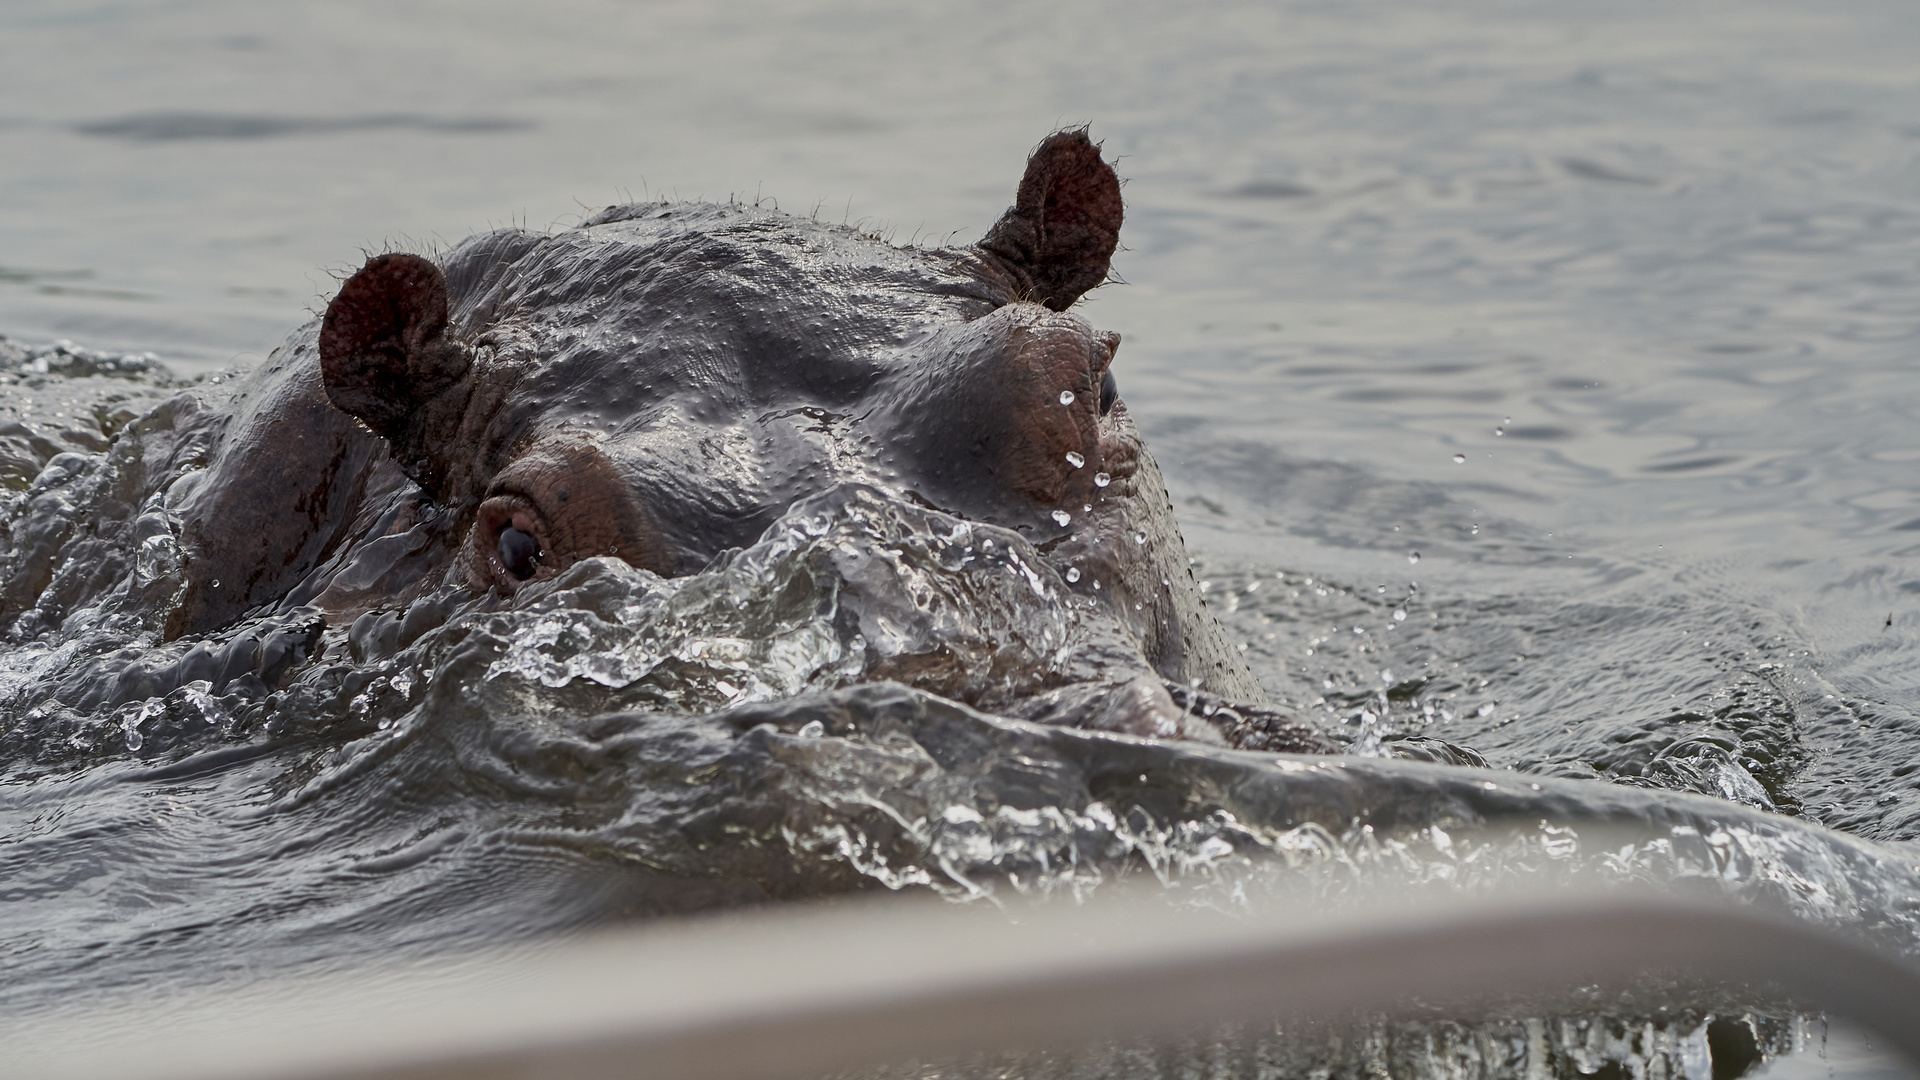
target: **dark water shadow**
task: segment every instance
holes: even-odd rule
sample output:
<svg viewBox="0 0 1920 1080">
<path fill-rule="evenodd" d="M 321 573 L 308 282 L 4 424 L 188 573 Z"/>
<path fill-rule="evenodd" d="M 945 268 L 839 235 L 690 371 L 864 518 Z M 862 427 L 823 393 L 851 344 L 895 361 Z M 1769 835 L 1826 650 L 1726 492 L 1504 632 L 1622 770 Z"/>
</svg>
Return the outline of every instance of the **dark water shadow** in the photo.
<svg viewBox="0 0 1920 1080">
<path fill-rule="evenodd" d="M 334 117 L 310 117 L 190 111 L 165 111 L 134 114 L 75 124 L 72 130 L 85 135 L 141 142 L 196 140 L 236 140 L 388 129 L 407 129 L 434 133 L 477 134 L 528 130 L 536 126 L 528 120 L 499 117 L 442 117 L 405 113 Z"/>
</svg>

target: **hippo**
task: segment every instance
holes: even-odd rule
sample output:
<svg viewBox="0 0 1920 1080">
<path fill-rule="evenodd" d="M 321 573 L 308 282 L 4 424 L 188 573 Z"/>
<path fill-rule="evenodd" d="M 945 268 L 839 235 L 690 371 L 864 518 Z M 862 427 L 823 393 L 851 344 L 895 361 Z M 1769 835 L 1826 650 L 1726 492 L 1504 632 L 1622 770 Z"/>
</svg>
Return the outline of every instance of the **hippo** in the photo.
<svg viewBox="0 0 1920 1080">
<path fill-rule="evenodd" d="M 211 634 L 251 614 L 317 609 L 334 626 L 454 585 L 502 604 L 557 581 L 582 562 L 612 559 L 666 578 L 691 574 L 755 540 L 800 500 L 849 485 L 894 493 L 930 513 L 1011 531 L 1125 642 L 1153 677 L 1133 680 L 1103 727 L 1217 740 L 1222 727 L 1196 715 L 1265 716 L 1257 746 L 1332 750 L 1324 738 L 1260 709 L 1261 687 L 1200 600 L 1161 474 L 1141 439 L 1113 371 L 1122 340 L 1070 311 L 1079 297 L 1106 281 L 1124 215 L 1119 178 L 1084 129 L 1050 135 L 1030 155 L 1012 205 L 977 244 L 947 248 L 898 247 L 858 231 L 751 205 L 663 202 L 610 206 L 557 233 L 510 228 L 474 236 L 436 258 L 398 251 L 376 255 L 345 280 L 319 320 L 295 332 L 236 392 L 203 467 L 171 488 L 185 582 L 164 622 L 164 640 Z"/>
</svg>

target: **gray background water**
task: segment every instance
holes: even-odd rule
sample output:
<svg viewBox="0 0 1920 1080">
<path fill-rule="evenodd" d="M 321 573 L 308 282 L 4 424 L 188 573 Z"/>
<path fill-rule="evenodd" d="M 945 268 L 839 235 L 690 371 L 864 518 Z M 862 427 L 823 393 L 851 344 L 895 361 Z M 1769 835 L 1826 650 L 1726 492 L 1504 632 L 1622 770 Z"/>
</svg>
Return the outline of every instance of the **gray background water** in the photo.
<svg viewBox="0 0 1920 1080">
<path fill-rule="evenodd" d="M 1467 664 L 1459 715 L 1438 732 L 1521 764 L 1540 734 L 1598 717 L 1631 723 L 1726 696 L 1726 674 L 1789 663 L 1807 700 L 1836 700 L 1795 779 L 1808 817 L 1880 840 L 1920 837 L 1920 710 L 1916 343 L 1920 318 L 1920 8 L 1898 3 L 1369 3 L 1028 5 L 476 3 L 260 5 L 194 0 L 145 5 L 14 2 L 0 19 L 0 332 L 27 345 L 65 337 L 93 347 L 151 349 L 186 374 L 257 359 L 320 306 L 366 250 L 441 246 L 497 224 L 560 225 L 627 197 L 754 198 L 923 243 L 976 238 L 1008 202 L 1024 151 L 1053 127 L 1089 123 L 1130 182 L 1121 279 L 1083 302 L 1083 314 L 1126 338 L 1116 371 L 1163 464 L 1222 611 L 1281 701 L 1339 718 L 1320 691 L 1358 692 L 1384 669 Z M 1387 612 L 1418 580 L 1413 624 L 1368 654 L 1335 634 L 1389 635 Z M 1338 583 L 1323 610 L 1307 577 Z"/>
</svg>

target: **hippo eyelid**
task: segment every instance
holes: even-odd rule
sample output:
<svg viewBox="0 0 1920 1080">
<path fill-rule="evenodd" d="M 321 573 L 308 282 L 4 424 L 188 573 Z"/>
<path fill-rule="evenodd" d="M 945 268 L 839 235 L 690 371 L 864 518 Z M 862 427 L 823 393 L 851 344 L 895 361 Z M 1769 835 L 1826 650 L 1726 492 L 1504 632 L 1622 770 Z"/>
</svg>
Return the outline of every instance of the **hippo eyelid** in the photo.
<svg viewBox="0 0 1920 1080">
<path fill-rule="evenodd" d="M 1120 333 L 1109 331 L 1099 335 L 1097 340 L 1104 349 L 1104 356 L 1100 356 L 1097 350 L 1095 355 L 1096 369 L 1099 373 L 1099 414 L 1103 416 L 1109 413 L 1118 396 L 1117 381 L 1112 372 L 1112 366 L 1122 339 Z"/>
</svg>

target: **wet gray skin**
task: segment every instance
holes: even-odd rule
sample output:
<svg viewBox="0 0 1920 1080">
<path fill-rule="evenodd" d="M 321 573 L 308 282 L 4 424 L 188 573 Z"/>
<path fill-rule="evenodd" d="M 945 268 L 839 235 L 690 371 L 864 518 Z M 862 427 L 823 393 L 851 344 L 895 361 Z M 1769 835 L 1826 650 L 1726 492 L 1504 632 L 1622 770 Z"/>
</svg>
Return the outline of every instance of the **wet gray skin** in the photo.
<svg viewBox="0 0 1920 1080">
<path fill-rule="evenodd" d="M 983 682 L 956 683 L 942 645 L 868 672 L 1032 718 L 1157 736 L 1222 737 L 1187 707 L 1210 695 L 1256 706 L 1262 691 L 1198 598 L 1163 481 L 1130 416 L 1111 367 L 1120 341 L 1068 311 L 1081 294 L 1105 280 L 1122 218 L 1118 178 L 1082 130 L 1050 136 L 1031 156 L 1014 205 L 978 245 L 949 249 L 896 248 L 856 231 L 738 204 L 616 205 L 557 235 L 507 229 L 475 237 L 436 260 L 400 253 L 376 256 L 342 286 L 318 325 L 305 326 L 252 375 L 219 419 L 204 468 L 169 489 L 166 501 L 181 523 L 184 589 L 164 619 L 165 638 L 211 634 L 252 612 L 317 608 L 329 625 L 408 603 L 450 583 L 502 597 L 554 579 L 585 559 L 612 558 L 665 577 L 685 576 L 758 539 L 798 499 L 863 484 L 962 520 L 1007 528 L 1083 602 L 1078 667 L 1004 664 Z M 1271 749 L 1330 750 L 1334 744 L 1276 715 L 1245 707 L 1226 714 L 1233 742 Z"/>
</svg>

